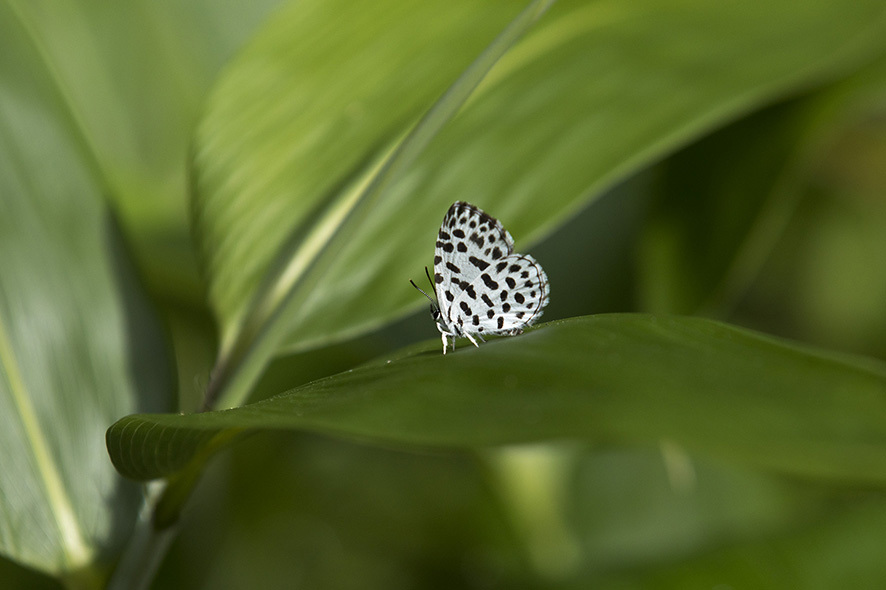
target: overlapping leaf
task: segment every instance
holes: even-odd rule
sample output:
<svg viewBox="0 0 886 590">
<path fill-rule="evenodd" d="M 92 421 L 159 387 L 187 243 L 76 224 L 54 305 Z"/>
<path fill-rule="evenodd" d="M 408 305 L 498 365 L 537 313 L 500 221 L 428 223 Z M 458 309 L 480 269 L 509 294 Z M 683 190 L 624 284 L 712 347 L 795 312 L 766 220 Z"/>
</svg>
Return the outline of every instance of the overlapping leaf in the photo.
<svg viewBox="0 0 886 590">
<path fill-rule="evenodd" d="M 280 298 L 340 227 L 361 187 L 375 175 L 378 165 L 423 112 L 517 10 L 509 3 L 375 4 L 372 11 L 355 11 L 337 3 L 301 2 L 279 18 L 234 65 L 216 89 L 197 135 L 195 225 L 223 338 L 222 366 L 232 347 L 246 346 L 271 323 L 286 322 L 284 346 L 292 349 L 320 344 L 373 327 L 416 304 L 407 282 L 430 260 L 434 230 L 447 207 L 455 198 L 474 202 L 502 219 L 519 241 L 537 238 L 610 183 L 695 136 L 794 89 L 839 77 L 882 49 L 884 8 L 877 2 L 816 4 L 798 12 L 792 2 L 777 2 L 749 7 L 746 3 L 656 2 L 639 3 L 559 3 L 493 71 L 464 110 L 430 145 L 421 158 L 386 186 L 375 205 L 348 234 L 346 246 L 319 271 L 323 276 L 285 318 L 275 317 Z"/>
<path fill-rule="evenodd" d="M 133 411 L 167 410 L 171 393 L 168 360 L 160 331 L 134 273 L 118 228 L 103 199 L 103 184 L 94 161 L 71 126 L 70 113 L 58 98 L 58 90 L 22 27 L 8 26 L 2 46 L 17 50 L 0 52 L 0 214 L 0 453 L 0 553 L 31 568 L 64 578 L 72 587 L 96 585 L 132 526 L 139 503 L 139 489 L 119 477 L 104 457 L 102 433 L 112 421 Z M 0 20 L 4 20 L 9 15 L 5 6 L 0 7 Z"/>
</svg>

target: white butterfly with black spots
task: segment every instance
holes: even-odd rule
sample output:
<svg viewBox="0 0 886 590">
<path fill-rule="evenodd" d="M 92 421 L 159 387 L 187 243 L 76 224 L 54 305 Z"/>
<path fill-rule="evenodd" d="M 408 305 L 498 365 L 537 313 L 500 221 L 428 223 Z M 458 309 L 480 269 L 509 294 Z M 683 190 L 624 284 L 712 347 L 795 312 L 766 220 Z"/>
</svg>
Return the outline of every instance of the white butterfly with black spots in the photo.
<svg viewBox="0 0 886 590">
<path fill-rule="evenodd" d="M 475 206 L 461 201 L 454 203 L 446 213 L 439 231 L 435 249 L 433 280 L 425 268 L 436 294 L 436 302 L 411 281 L 412 285 L 431 300 L 431 313 L 441 334 L 444 356 L 451 337 L 453 350 L 456 337 L 463 336 L 478 347 L 477 339 L 484 342 L 483 335 L 496 334 L 517 335 L 539 318 L 549 301 L 549 289 L 547 277 L 543 269 L 532 256 L 513 253 L 513 239 L 499 221 Z"/>
</svg>

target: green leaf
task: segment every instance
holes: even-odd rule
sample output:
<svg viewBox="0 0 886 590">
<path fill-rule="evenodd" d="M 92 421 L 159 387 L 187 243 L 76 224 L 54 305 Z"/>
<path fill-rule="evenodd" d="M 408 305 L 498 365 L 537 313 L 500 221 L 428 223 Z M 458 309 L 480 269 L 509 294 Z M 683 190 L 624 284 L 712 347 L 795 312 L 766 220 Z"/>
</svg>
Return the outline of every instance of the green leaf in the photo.
<svg viewBox="0 0 886 590">
<path fill-rule="evenodd" d="M 807 477 L 836 478 L 881 483 L 886 479 L 886 365 L 871 360 L 822 353 L 708 320 L 627 314 L 597 316 L 550 323 L 518 337 L 499 340 L 444 356 L 437 345 L 422 354 L 376 363 L 312 383 L 275 398 L 231 410 L 191 415 L 146 415 L 125 417 L 108 430 L 108 448 L 115 466 L 128 478 L 149 479 L 170 475 L 186 465 L 205 443 L 234 429 L 298 429 L 354 438 L 376 444 L 442 447 L 473 447 L 571 438 L 600 443 L 643 444 L 668 439 L 692 452 L 721 456 L 739 462 Z"/>
<path fill-rule="evenodd" d="M 221 350 L 216 369 L 206 395 L 206 406 L 236 406 L 243 402 L 258 375 L 286 336 L 291 317 L 309 305 L 328 268 L 339 256 L 344 247 L 352 243 L 354 233 L 366 219 L 369 212 L 378 207 L 386 189 L 416 158 L 446 122 L 453 117 L 494 64 L 545 10 L 552 0 L 535 0 L 515 18 L 461 74 L 458 78 L 408 132 L 373 162 L 364 178 L 351 178 L 340 196 L 316 204 L 275 255 L 275 262 L 255 291 L 247 295 L 248 308 L 236 309 L 232 323 L 222 322 Z M 377 67 L 392 67 L 391 47 L 383 43 L 380 48 L 373 46 L 358 54 Z M 413 15 L 400 22 L 401 30 L 414 40 Z M 197 199 L 198 219 L 215 212 Z M 367 64 L 348 62 L 353 74 L 360 74 L 367 68 Z M 236 270 L 237 277 L 250 276 L 250 265 L 242 264 Z M 379 92 L 376 78 L 369 78 L 369 95 Z M 276 244 L 269 234 L 251 244 Z M 312 51 L 314 42 L 329 42 L 323 33 L 319 39 L 310 38 Z M 243 205 L 242 194 L 238 194 L 236 209 Z M 309 32 L 315 33 L 316 23 L 308 22 Z M 345 37 L 349 44 L 362 37 Z M 228 284 L 236 287 L 238 280 L 232 279 Z M 376 134 L 371 136 L 374 143 L 379 139 Z M 395 53 L 399 56 L 403 49 L 398 47 Z M 414 55 L 426 55 L 424 49 Z M 334 20 L 338 25 L 341 20 L 337 15 Z M 324 58 L 327 52 L 320 43 Z"/>
<path fill-rule="evenodd" d="M 189 301 L 200 299 L 199 277 L 190 240 L 187 213 L 187 150 L 199 108 L 219 68 L 279 0 L 271 0 L 223 5 L 206 0 L 162 2 L 140 0 L 102 5 L 76 0 L 56 0 L 50 4 L 17 0 L 8 0 L 0 26 L 0 46 L 9 56 L 20 52 L 13 40 L 24 30 L 23 47 L 34 48 L 41 54 L 34 67 L 47 72 L 86 157 L 92 159 L 108 199 L 113 201 L 139 264 L 153 290 Z"/>
<path fill-rule="evenodd" d="M 697 142 L 663 164 L 661 190 L 651 212 L 641 258 L 643 309 L 659 313 L 696 313 L 703 310 L 709 313 L 728 304 L 754 275 L 753 271 L 743 273 L 738 285 L 726 285 L 730 269 L 736 264 L 742 250 L 754 252 L 752 266 L 755 270 L 770 250 L 793 211 L 800 194 L 800 153 L 803 148 L 809 149 L 809 105 L 797 100 L 760 112 Z"/>
<path fill-rule="evenodd" d="M 676 561 L 660 561 L 643 568 L 627 569 L 601 577 L 598 571 L 563 588 L 592 588 L 606 589 L 639 588 L 657 590 L 723 587 L 774 590 L 787 587 L 822 590 L 838 587 L 879 589 L 886 581 L 886 568 L 882 559 L 882 531 L 886 523 L 886 504 L 878 499 L 856 497 L 844 505 L 836 505 L 825 518 L 813 519 L 794 527 L 788 534 L 760 536 L 749 541 L 717 542 L 687 559 Z"/>
<path fill-rule="evenodd" d="M 341 230 L 363 186 L 375 180 L 380 165 L 432 102 L 516 11 L 507 3 L 376 4 L 370 13 L 335 2 L 300 2 L 278 17 L 235 63 L 213 93 L 195 141 L 195 225 L 213 305 L 223 334 L 219 370 L 238 371 L 243 352 L 269 331 L 280 343 L 249 361 L 262 367 L 269 355 L 325 343 L 373 328 L 420 305 L 406 282 L 431 260 L 434 233 L 447 207 L 456 199 L 471 200 L 502 220 L 521 243 L 538 239 L 610 184 L 703 133 L 786 94 L 842 76 L 883 50 L 886 15 L 880 2 L 832 2 L 798 7 L 787 0 L 749 7 L 743 2 L 647 2 L 638 3 L 560 3 L 496 66 L 463 110 L 409 167 L 379 187 L 372 209 L 360 214 L 354 229 Z M 347 242 L 320 265 L 316 256 L 342 236 Z M 284 296 L 296 297 L 299 304 L 283 311 Z M 312 267 L 318 279 L 299 282 Z M 243 392 L 236 392 L 228 401 L 240 402 Z"/>
<path fill-rule="evenodd" d="M 729 309 L 749 286 L 782 235 L 795 210 L 822 167 L 822 152 L 850 126 L 882 108 L 886 71 L 886 53 L 847 78 L 805 96 L 762 111 L 695 143 L 665 162 L 661 194 L 652 211 L 650 226 L 643 250 L 645 309 L 659 313 L 710 313 Z M 847 282 L 830 280 L 831 284 L 841 285 Z"/>
<path fill-rule="evenodd" d="M 0 476 L 0 553 L 31 568 L 62 578 L 71 587 L 95 587 L 132 527 L 140 499 L 139 488 L 121 479 L 103 455 L 102 435 L 111 421 L 135 411 L 167 410 L 171 392 L 169 365 L 163 337 L 133 270 L 115 220 L 102 199 L 105 188 L 80 135 L 72 131 L 70 114 L 24 27 L 4 26 L 3 47 L 17 51 L 0 51 L 0 215 L 0 448 L 3 454 Z M 0 21 L 6 26 L 17 22 L 5 5 L 0 5 Z"/>
</svg>

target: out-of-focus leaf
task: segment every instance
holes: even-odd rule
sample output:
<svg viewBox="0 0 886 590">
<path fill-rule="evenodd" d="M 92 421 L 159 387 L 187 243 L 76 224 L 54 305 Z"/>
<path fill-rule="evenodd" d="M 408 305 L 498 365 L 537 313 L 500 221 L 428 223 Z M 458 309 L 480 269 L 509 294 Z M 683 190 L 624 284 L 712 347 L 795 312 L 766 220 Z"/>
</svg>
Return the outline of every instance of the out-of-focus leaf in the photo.
<svg viewBox="0 0 886 590">
<path fill-rule="evenodd" d="M 886 471 L 886 366 L 871 360 L 820 353 L 708 320 L 637 315 L 608 315 L 554 322 L 519 337 L 499 340 L 444 356 L 436 346 L 429 352 L 371 365 L 317 381 L 272 399 L 231 410 L 190 415 L 146 415 L 125 417 L 108 430 L 108 448 L 115 465 L 126 477 L 149 479 L 168 475 L 183 467 L 207 443 L 236 429 L 299 429 L 355 438 L 378 444 L 397 443 L 422 446 L 469 447 L 558 439 L 577 439 L 608 443 L 648 443 L 665 438 L 689 450 L 801 476 L 883 482 Z"/>
<path fill-rule="evenodd" d="M 104 196 L 115 203 L 122 225 L 132 243 L 135 256 L 153 291 L 188 301 L 199 301 L 201 290 L 188 232 L 186 167 L 188 146 L 200 105 L 218 70 L 279 0 L 238 3 L 221 3 L 204 0 L 176 0 L 169 2 L 139 0 L 123 3 L 109 3 L 60 0 L 49 2 L 7 0 L 0 21 L 0 51 L 11 56 L 36 48 L 41 57 L 32 67 L 50 74 L 59 104 L 80 139 L 84 153 L 99 170 Z M 13 76 L 3 82 L 17 84 Z"/>
<path fill-rule="evenodd" d="M 568 518 L 584 557 L 570 574 L 599 575 L 603 572 L 634 571 L 664 563 L 677 563 L 729 543 L 766 541 L 777 535 L 788 534 L 833 509 L 833 491 L 825 486 L 804 486 L 793 480 L 684 455 L 666 443 L 659 449 L 645 453 L 621 449 L 589 452 L 579 463 L 573 480 L 575 484 Z"/>
<path fill-rule="evenodd" d="M 841 124 L 823 142 L 804 180 L 803 200 L 756 281 L 736 311 L 742 322 L 750 325 L 766 323 L 769 330 L 825 346 L 886 358 L 886 258 L 880 255 L 886 246 L 886 169 L 882 166 L 886 153 L 886 58 L 847 82 L 842 89 L 844 107 Z"/>
<path fill-rule="evenodd" d="M 492 586 L 517 590 L 537 588 L 522 549 L 522 539 L 511 529 L 482 465 L 472 453 L 405 453 L 389 449 L 365 447 L 325 437 L 290 435 L 278 437 L 251 437 L 235 448 L 231 454 L 208 469 L 197 495 L 201 501 L 192 503 L 183 516 L 178 559 L 168 561 L 157 581 L 158 587 L 234 590 L 259 582 L 265 588 L 289 588 L 295 579 L 300 587 L 351 590 L 398 590 L 406 588 L 451 588 L 478 590 Z"/>
<path fill-rule="evenodd" d="M 660 313 L 697 313 L 703 308 L 723 306 L 723 283 L 743 246 L 750 248 L 753 241 L 763 257 L 772 246 L 797 200 L 800 188 L 795 181 L 788 186 L 779 186 L 779 180 L 796 177 L 799 152 L 809 147 L 806 136 L 810 117 L 802 103 L 791 102 L 764 111 L 716 133 L 691 146 L 666 162 L 663 169 L 660 193 L 654 204 L 641 258 L 641 298 L 644 309 Z"/>
<path fill-rule="evenodd" d="M 794 101 L 771 108 L 718 132 L 671 158 L 665 165 L 660 198 L 655 204 L 641 263 L 644 308 L 661 313 L 713 312 L 728 310 L 746 290 L 777 243 L 809 184 L 821 170 L 823 153 L 847 125 L 854 125 L 873 110 L 881 110 L 886 87 L 886 53 L 847 78 Z"/>
<path fill-rule="evenodd" d="M 745 2 L 649 2 L 639 3 L 565 3 L 556 5 L 535 30 L 496 66 L 466 108 L 430 145 L 421 158 L 387 185 L 342 249 L 318 271 L 323 274 L 292 312 L 275 318 L 280 301 L 339 228 L 362 184 L 372 178 L 377 165 L 453 78 L 515 12 L 511 3 L 394 5 L 375 3 L 372 12 L 328 2 L 300 2 L 263 32 L 217 86 L 197 135 L 195 223 L 213 305 L 224 333 L 220 368 L 238 363 L 229 352 L 268 330 L 284 332 L 288 349 L 312 346 L 371 328 L 419 304 L 406 281 L 430 261 L 436 226 L 454 199 L 470 200 L 500 218 L 519 241 L 535 239 L 570 215 L 602 188 L 703 132 L 789 92 L 844 75 L 881 50 L 886 14 L 880 2 L 818 3 L 798 11 L 791 1 L 748 6 Z"/>
<path fill-rule="evenodd" d="M 4 26 L 15 20 L 4 3 L 0 10 L 5 35 L 2 46 L 19 48 L 17 52 L 0 51 L 0 303 L 0 552 L 29 567 L 62 578 L 71 587 L 94 587 L 132 526 L 140 498 L 139 489 L 119 477 L 104 456 L 102 435 L 108 424 L 123 415 L 142 410 L 168 410 L 171 393 L 169 363 L 162 336 L 133 270 L 115 221 L 101 199 L 105 186 L 59 98 L 55 81 L 43 74 L 42 55 L 32 49 L 23 29 Z"/>
<path fill-rule="evenodd" d="M 660 563 L 608 576 L 600 576 L 595 572 L 563 588 L 578 588 L 675 590 L 689 588 L 731 587 L 776 590 L 787 587 L 814 590 L 826 590 L 837 587 L 848 587 L 874 590 L 886 584 L 886 568 L 882 559 L 882 527 L 886 525 L 886 504 L 867 499 L 852 506 L 838 506 L 828 516 L 798 527 L 790 533 L 747 542 L 725 543 L 682 561 Z"/>
</svg>

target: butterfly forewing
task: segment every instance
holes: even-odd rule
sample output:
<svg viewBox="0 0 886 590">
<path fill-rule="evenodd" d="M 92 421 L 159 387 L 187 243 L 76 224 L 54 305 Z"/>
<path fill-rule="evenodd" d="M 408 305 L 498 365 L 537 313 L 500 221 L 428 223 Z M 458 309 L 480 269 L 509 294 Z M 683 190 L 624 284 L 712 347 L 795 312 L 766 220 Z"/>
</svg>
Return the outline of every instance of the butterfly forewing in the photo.
<svg viewBox="0 0 886 590">
<path fill-rule="evenodd" d="M 499 221 L 472 205 L 462 202 L 456 202 L 449 209 L 439 230 L 435 249 L 434 266 L 435 289 L 441 314 L 445 322 L 452 327 L 457 326 L 458 312 L 453 306 L 456 299 L 463 294 L 468 297 L 472 294 L 477 297 L 476 287 L 470 288 L 491 263 L 512 253 L 514 241 Z"/>
</svg>

